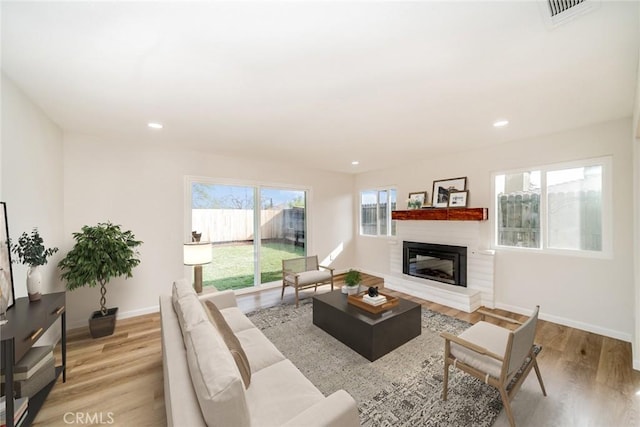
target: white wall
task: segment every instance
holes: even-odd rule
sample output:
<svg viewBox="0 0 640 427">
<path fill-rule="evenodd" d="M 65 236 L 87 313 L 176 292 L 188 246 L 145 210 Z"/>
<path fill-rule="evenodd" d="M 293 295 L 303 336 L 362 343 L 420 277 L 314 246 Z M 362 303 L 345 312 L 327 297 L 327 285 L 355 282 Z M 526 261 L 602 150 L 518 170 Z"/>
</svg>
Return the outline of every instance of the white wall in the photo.
<svg viewBox="0 0 640 427">
<path fill-rule="evenodd" d="M 24 232 L 30 232 L 34 227 L 38 228 L 46 247 L 60 247 L 63 240 L 63 133 L 33 102 L 2 73 L 1 90 L 2 115 L 0 174 L 0 200 L 7 202 L 7 212 L 10 237 L 15 240 Z M 62 291 L 64 288 L 60 281 L 56 266 L 62 255 L 58 251 L 42 269 L 44 293 Z M 14 289 L 16 298 L 27 297 L 26 280 L 27 265 L 13 264 Z M 52 344 L 59 339 L 61 333 L 59 322 L 38 340 L 38 344 Z"/>
<path fill-rule="evenodd" d="M 38 228 L 46 247 L 60 246 L 63 239 L 63 154 L 63 132 L 2 73 L 2 122 L 1 199 L 6 202 L 10 237 L 15 240 L 24 232 L 30 232 L 34 227 Z M 57 262 L 61 259 L 61 253 L 56 253 L 43 268 L 43 287 L 45 292 L 59 291 L 63 290 L 56 271 Z M 16 297 L 27 297 L 26 282 L 26 266 L 14 263 L 13 272 Z"/>
<path fill-rule="evenodd" d="M 144 243 L 141 248 L 141 264 L 134 270 L 132 279 L 115 279 L 107 285 L 107 301 L 109 307 L 118 306 L 121 314 L 129 315 L 157 310 L 158 294 L 169 293 L 172 281 L 190 272 L 182 264 L 182 244 L 185 240 L 184 223 L 185 176 L 198 176 L 266 183 L 304 186 L 311 189 L 308 220 L 309 240 L 308 253 L 318 254 L 321 260 L 342 243 L 344 250 L 332 264 L 339 269 L 349 268 L 353 262 L 352 221 L 336 221 L 336 218 L 352 218 L 353 176 L 297 168 L 293 165 L 223 157 L 210 154 L 116 141 L 97 140 L 87 136 L 72 134 L 65 136 L 64 151 L 65 169 L 64 173 L 65 205 L 64 213 L 65 251 L 70 249 L 73 243 L 71 234 L 85 225 L 109 220 L 133 231 Z M 69 307 L 68 314 L 70 327 L 84 325 L 91 312 L 99 308 L 99 290 L 95 288 L 83 288 L 68 293 Z"/>
<path fill-rule="evenodd" d="M 534 304 L 541 304 L 542 318 L 630 341 L 634 333 L 633 222 L 633 164 L 632 159 L 631 118 L 615 121 L 484 149 L 431 159 L 427 152 L 423 161 L 406 164 L 402 167 L 363 174 L 356 178 L 356 190 L 385 185 L 397 185 L 399 208 L 405 208 L 405 199 L 409 192 L 427 190 L 431 197 L 433 180 L 464 176 L 468 177 L 469 201 L 471 207 L 488 207 L 490 220 L 481 224 L 481 233 L 488 248 L 491 244 L 491 224 L 494 214 L 491 192 L 491 172 L 608 155 L 613 155 L 614 259 L 598 259 L 498 250 L 496 254 L 495 279 L 495 300 L 496 306 L 524 313 L 530 312 Z M 381 274 L 389 274 L 389 240 L 356 236 L 356 265 L 363 269 Z"/>
</svg>

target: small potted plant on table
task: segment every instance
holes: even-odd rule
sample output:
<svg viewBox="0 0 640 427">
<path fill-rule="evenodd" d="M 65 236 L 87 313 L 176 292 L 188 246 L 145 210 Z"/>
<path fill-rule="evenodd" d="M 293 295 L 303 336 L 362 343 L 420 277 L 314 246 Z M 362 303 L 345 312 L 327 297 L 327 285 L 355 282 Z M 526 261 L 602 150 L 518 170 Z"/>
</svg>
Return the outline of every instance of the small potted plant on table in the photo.
<svg viewBox="0 0 640 427">
<path fill-rule="evenodd" d="M 17 243 L 11 243 L 11 251 L 18 256 L 18 262 L 29 266 L 27 273 L 27 289 L 29 301 L 36 301 L 41 299 L 41 284 L 42 278 L 40 270 L 40 266 L 47 264 L 48 258 L 58 251 L 57 247 L 50 248 L 46 249 L 42 238 L 39 233 L 37 228 L 34 228 L 29 236 L 25 231 L 20 237 Z"/>
<path fill-rule="evenodd" d="M 67 282 L 67 289 L 72 290 L 86 285 L 93 287 L 100 283 L 101 291 L 100 310 L 94 312 L 89 320 L 89 327 L 92 338 L 97 338 L 113 334 L 118 307 L 107 309 L 106 304 L 106 290 L 105 286 L 111 279 L 124 275 L 128 278 L 132 276 L 132 269 L 140 263 L 136 249 L 143 242 L 136 240 L 132 231 L 122 231 L 120 226 L 108 222 L 98 224 L 92 227 L 84 226 L 80 232 L 72 233 L 76 242 L 73 248 L 58 265 L 62 271 L 61 278 Z"/>
<path fill-rule="evenodd" d="M 346 293 L 350 295 L 354 295 L 358 293 L 360 284 L 362 279 L 361 278 L 361 273 L 356 270 L 350 269 L 345 276 L 344 282 L 345 280 Z"/>
</svg>

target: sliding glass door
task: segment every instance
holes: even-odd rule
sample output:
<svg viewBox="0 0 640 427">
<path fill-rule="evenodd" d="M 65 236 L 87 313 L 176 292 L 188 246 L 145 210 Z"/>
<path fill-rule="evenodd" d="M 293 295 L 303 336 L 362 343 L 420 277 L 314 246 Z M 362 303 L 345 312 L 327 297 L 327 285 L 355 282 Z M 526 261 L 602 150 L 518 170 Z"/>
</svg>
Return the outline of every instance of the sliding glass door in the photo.
<svg viewBox="0 0 640 427">
<path fill-rule="evenodd" d="M 261 188 L 261 197 L 260 226 L 261 233 L 260 244 L 260 283 L 266 283 L 282 279 L 282 260 L 305 255 L 306 220 L 305 215 L 306 196 L 304 191 L 272 188 Z"/>
<path fill-rule="evenodd" d="M 218 290 L 231 289 L 240 289 L 274 281 L 281 280 L 281 260 L 305 255 L 306 251 L 306 191 L 292 189 L 268 187 L 218 184 L 194 180 L 190 182 L 191 202 L 191 231 L 201 234 L 201 241 L 212 241 L 213 263 L 204 266 L 203 273 L 204 286 L 215 286 Z"/>
</svg>

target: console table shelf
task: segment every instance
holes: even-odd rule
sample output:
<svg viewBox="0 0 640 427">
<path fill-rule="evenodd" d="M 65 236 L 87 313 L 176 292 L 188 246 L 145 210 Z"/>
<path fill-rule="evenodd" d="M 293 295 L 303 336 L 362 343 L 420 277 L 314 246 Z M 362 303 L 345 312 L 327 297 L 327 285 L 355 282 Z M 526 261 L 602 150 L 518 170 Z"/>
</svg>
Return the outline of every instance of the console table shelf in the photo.
<svg viewBox="0 0 640 427">
<path fill-rule="evenodd" d="M 0 351 L 5 377 L 5 401 L 6 427 L 14 427 L 14 397 L 13 382 L 14 376 L 14 364 L 22 358 L 42 335 L 52 326 L 57 319 L 61 318 L 61 347 L 62 365 L 55 367 L 55 379 L 48 384 L 29 400 L 27 416 L 20 426 L 27 427 L 31 425 L 48 394 L 55 384 L 59 376 L 62 375 L 62 381 L 66 382 L 66 317 L 65 304 L 66 300 L 65 291 L 43 295 L 39 301 L 31 302 L 26 297 L 16 299 L 13 307 L 7 311 L 7 324 L 0 326 Z"/>
<path fill-rule="evenodd" d="M 435 220 L 458 221 L 483 221 L 488 219 L 488 208 L 428 208 L 424 209 L 402 210 L 392 211 L 392 220 Z"/>
</svg>

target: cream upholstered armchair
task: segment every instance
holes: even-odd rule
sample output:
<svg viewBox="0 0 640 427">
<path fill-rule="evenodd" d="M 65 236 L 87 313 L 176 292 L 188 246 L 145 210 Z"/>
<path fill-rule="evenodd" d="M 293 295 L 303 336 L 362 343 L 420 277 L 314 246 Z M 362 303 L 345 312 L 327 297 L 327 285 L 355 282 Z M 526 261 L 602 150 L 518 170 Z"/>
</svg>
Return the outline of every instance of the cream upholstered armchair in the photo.
<svg viewBox="0 0 640 427">
<path fill-rule="evenodd" d="M 334 287 L 333 276 L 333 268 L 319 265 L 317 255 L 309 256 L 297 258 L 282 260 L 282 269 L 283 279 L 281 300 L 283 299 L 286 286 L 292 286 L 295 290 L 295 295 L 296 307 L 298 307 L 299 299 L 299 289 L 314 287 L 317 292 L 317 285 L 331 284 L 331 291 Z"/>
<path fill-rule="evenodd" d="M 544 396 L 546 392 L 536 359 L 536 355 L 541 351 L 541 347 L 534 344 L 539 309 L 537 305 L 532 315 L 526 322 L 522 323 L 512 319 L 479 310 L 483 316 L 482 320 L 457 336 L 445 332 L 441 334 L 445 341 L 445 359 L 443 389 L 443 400 L 447 400 L 449 366 L 451 365 L 478 378 L 488 384 L 498 388 L 511 426 L 515 426 L 514 416 L 511 409 L 510 402 L 519 389 L 522 383 L 532 368 L 534 368 Z M 488 316 L 519 325 L 514 331 L 484 321 L 484 316 Z"/>
</svg>

